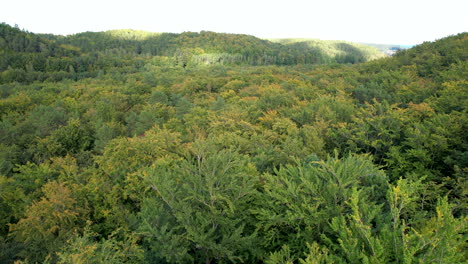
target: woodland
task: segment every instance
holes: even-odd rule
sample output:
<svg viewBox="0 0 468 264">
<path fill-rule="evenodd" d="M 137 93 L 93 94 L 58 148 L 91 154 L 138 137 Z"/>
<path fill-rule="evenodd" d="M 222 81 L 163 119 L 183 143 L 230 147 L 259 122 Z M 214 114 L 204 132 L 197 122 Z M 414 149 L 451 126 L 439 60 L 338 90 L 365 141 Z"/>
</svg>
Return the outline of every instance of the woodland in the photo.
<svg viewBox="0 0 468 264">
<path fill-rule="evenodd" d="M 400 51 L 390 58 L 371 47 L 347 42 L 308 40 L 268 41 L 245 35 L 208 32 L 158 33 L 130 30 L 87 32 L 66 36 L 36 34 L 2 23 L 0 27 L 0 263 L 32 264 L 145 263 L 263 263 L 271 264 L 392 263 L 467 263 L 468 127 L 468 33 L 462 33 Z"/>
</svg>

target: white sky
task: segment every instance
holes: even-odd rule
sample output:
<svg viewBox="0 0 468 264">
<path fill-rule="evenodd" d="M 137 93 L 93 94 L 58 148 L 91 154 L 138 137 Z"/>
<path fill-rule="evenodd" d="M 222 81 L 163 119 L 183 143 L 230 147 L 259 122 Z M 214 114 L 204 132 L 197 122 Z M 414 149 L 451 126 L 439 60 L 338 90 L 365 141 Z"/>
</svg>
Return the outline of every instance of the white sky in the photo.
<svg viewBox="0 0 468 264">
<path fill-rule="evenodd" d="M 88 0 L 73 1 L 63 0 L 2 0 L 0 7 L 0 21 L 12 25 L 18 24 L 20 28 L 37 33 L 71 34 L 87 31 L 103 31 L 113 29 L 135 29 L 156 32 L 171 32 L 178 33 L 186 31 L 198 32 L 204 30 L 219 32 L 248 34 L 263 38 L 284 38 L 293 37 L 344 40 L 359 42 L 397 44 L 418 44 L 424 41 L 431 41 L 450 35 L 468 31 L 468 0 L 462 0 L 334 0 L 237 0 L 233 1 L 213 0 Z"/>
</svg>

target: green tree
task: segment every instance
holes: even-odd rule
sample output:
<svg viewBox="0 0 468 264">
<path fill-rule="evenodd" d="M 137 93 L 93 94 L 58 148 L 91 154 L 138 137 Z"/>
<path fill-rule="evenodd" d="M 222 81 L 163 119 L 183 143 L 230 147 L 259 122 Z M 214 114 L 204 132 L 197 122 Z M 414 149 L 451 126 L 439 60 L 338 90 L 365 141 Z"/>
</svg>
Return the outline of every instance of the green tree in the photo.
<svg viewBox="0 0 468 264">
<path fill-rule="evenodd" d="M 162 159 L 157 162 L 141 175 L 155 193 L 144 201 L 140 215 L 141 223 L 140 229 L 143 234 L 143 239 L 149 251 L 168 262 L 202 262 L 206 263 L 223 262 L 250 262 L 255 257 L 253 245 L 256 236 L 249 208 L 256 202 L 257 192 L 255 187 L 258 183 L 258 177 L 255 169 L 246 157 L 231 150 L 223 150 L 217 151 L 210 146 L 209 142 L 196 141 L 191 149 L 191 154 L 184 159 L 172 162 Z"/>
<path fill-rule="evenodd" d="M 262 193 L 262 207 L 254 210 L 258 221 L 258 228 L 261 235 L 260 244 L 271 252 L 279 251 L 283 246 L 287 247 L 293 259 L 299 259 L 307 250 L 307 243 L 319 242 L 323 243 L 322 237 L 327 234 L 333 233 L 333 226 L 328 225 L 335 218 L 351 214 L 350 204 L 357 191 L 369 204 L 384 203 L 387 177 L 383 172 L 373 165 L 369 157 L 349 155 L 342 159 L 329 157 L 325 162 L 312 156 L 307 162 L 299 162 L 295 165 L 286 165 L 275 171 L 273 175 L 269 174 L 263 175 L 264 181 Z"/>
</svg>

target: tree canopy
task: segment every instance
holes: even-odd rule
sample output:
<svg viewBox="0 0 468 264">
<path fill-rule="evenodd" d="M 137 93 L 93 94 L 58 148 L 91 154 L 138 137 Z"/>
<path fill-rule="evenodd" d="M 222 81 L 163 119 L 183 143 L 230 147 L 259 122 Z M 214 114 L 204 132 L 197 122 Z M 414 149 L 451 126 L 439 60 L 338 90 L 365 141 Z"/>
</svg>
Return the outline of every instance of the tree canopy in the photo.
<svg viewBox="0 0 468 264">
<path fill-rule="evenodd" d="M 294 40 L 275 43 L 250 36 L 208 32 L 173 34 L 124 30 L 94 33 L 87 32 L 70 36 L 36 35 L 2 24 L 0 32 L 0 263 L 462 263 L 466 259 L 468 144 L 467 33 L 425 43 L 392 56 L 369 61 L 363 50 L 358 52 L 366 59 L 347 60 L 358 48 L 348 43 L 317 44 Z M 321 45 L 339 47 L 339 52 L 319 50 Z"/>
</svg>

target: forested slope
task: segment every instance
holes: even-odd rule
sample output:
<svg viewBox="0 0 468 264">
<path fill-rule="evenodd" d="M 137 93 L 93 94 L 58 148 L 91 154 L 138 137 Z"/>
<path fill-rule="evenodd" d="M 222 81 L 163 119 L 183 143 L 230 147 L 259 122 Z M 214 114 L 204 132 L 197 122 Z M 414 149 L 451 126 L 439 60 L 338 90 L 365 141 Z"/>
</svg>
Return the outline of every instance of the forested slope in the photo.
<svg viewBox="0 0 468 264">
<path fill-rule="evenodd" d="M 462 263 L 466 258 L 468 143 L 468 92 L 467 33 L 420 45 L 391 57 L 355 65 L 313 65 L 309 64 L 256 66 L 244 64 L 182 65 L 162 63 L 164 55 L 140 56 L 131 51 L 85 51 L 85 47 L 52 36 L 29 40 L 27 33 L 15 31 L 23 46 L 2 43 L 2 56 L 22 58 L 27 65 L 34 56 L 48 50 L 46 60 L 83 59 L 82 64 L 62 73 L 64 78 L 52 78 L 60 71 L 39 71 L 2 64 L 0 94 L 0 263 L 43 263 Z M 133 41 L 161 36 L 143 33 Z M 26 81 L 13 77 L 21 70 Z M 97 60 L 86 64 L 86 56 Z M 43 74 L 48 78 L 28 77 Z"/>
<path fill-rule="evenodd" d="M 359 63 L 385 57 L 384 53 L 375 51 L 378 50 L 374 47 L 350 42 L 331 40 L 305 39 L 287 39 L 270 39 L 270 41 L 291 47 L 294 47 L 300 50 L 314 49 L 321 52 L 325 56 L 332 59 L 329 61 L 340 63 Z"/>
<path fill-rule="evenodd" d="M 94 77 L 115 67 L 119 67 L 124 71 L 142 66 L 149 62 L 163 66 L 196 67 L 202 65 L 286 65 L 309 64 L 352 63 L 362 62 L 381 57 L 384 55 L 376 49 L 351 43 L 337 42 L 333 47 L 322 42 L 317 42 L 321 45 L 283 45 L 247 35 L 218 33 L 203 31 L 199 33 L 187 32 L 179 34 L 169 33 L 154 33 L 131 30 L 117 30 L 102 32 L 86 32 L 68 36 L 41 35 L 25 32 L 5 24 L 0 24 L 0 71 L 4 71 L 0 77 L 0 83 L 6 82 L 17 81 L 22 83 L 36 81 L 57 81 L 65 79 L 78 79 Z"/>
</svg>

